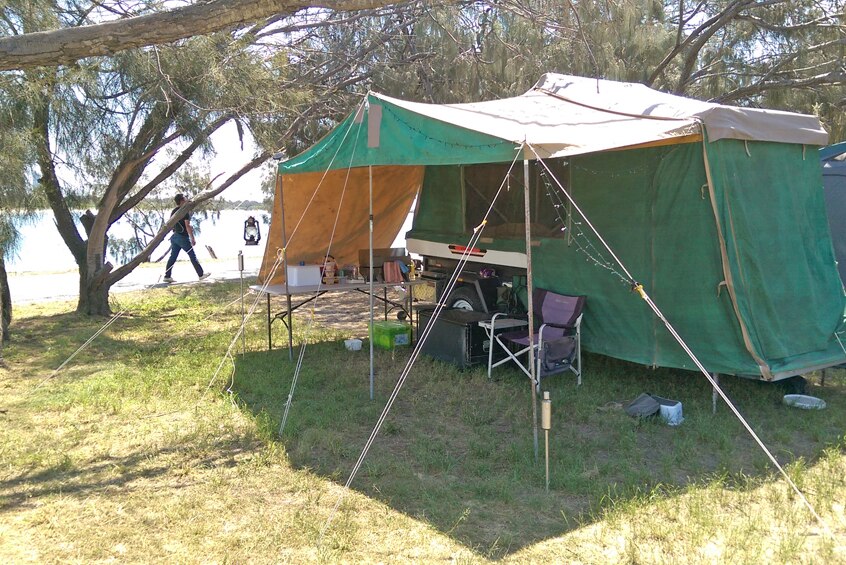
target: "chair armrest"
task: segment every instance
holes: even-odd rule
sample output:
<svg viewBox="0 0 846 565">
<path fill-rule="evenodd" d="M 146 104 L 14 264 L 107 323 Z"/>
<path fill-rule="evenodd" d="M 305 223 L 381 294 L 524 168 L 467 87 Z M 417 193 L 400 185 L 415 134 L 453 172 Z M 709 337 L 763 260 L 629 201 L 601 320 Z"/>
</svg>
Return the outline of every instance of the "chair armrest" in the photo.
<svg viewBox="0 0 846 565">
<path fill-rule="evenodd" d="M 544 339 L 543 332 L 544 334 L 544 329 L 548 327 L 553 328 L 568 330 L 570 331 L 565 331 L 564 336 L 568 336 L 575 335 L 578 324 L 572 326 L 557 324 L 549 323 L 545 323 L 540 326 L 538 332 L 539 342 L 542 343 Z M 569 333 L 572 331 L 574 333 Z"/>
<path fill-rule="evenodd" d="M 549 326 L 561 329 L 567 329 L 569 330 L 578 329 L 581 323 L 584 314 L 580 314 L 577 318 L 574 323 L 570 325 L 550 323 L 548 322 L 544 324 Z"/>
<path fill-rule="evenodd" d="M 528 321 L 528 315 L 527 313 L 524 313 L 520 314 L 502 314 L 505 315 L 510 319 L 514 319 L 519 320 Z"/>
<path fill-rule="evenodd" d="M 570 325 L 558 324 L 547 322 L 545 323 L 544 323 L 542 327 L 545 326 L 562 329 L 575 329 L 576 325 Z"/>
</svg>

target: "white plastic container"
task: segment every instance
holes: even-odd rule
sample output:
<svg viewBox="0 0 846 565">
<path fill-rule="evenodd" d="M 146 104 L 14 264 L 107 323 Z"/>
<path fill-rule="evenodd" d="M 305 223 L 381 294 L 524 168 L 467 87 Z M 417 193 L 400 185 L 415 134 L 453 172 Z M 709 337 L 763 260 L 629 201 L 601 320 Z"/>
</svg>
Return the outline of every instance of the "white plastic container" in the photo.
<svg viewBox="0 0 846 565">
<path fill-rule="evenodd" d="M 684 421 L 682 407 L 682 403 L 678 401 L 664 398 L 659 396 L 651 395 L 660 405 L 660 416 L 664 422 L 670 426 L 678 426 Z"/>
<path fill-rule="evenodd" d="M 348 339 L 344 341 L 346 349 L 350 351 L 357 351 L 361 350 L 362 345 L 362 341 L 359 339 Z"/>
<path fill-rule="evenodd" d="M 319 265 L 298 265 L 296 266 L 288 266 L 288 282 L 289 286 L 312 286 L 320 284 L 321 274 Z"/>
<path fill-rule="evenodd" d="M 819 410 L 827 408 L 824 400 L 811 396 L 796 394 L 788 394 L 783 397 L 783 403 L 788 406 L 804 409 L 812 410 L 813 409 Z"/>
</svg>

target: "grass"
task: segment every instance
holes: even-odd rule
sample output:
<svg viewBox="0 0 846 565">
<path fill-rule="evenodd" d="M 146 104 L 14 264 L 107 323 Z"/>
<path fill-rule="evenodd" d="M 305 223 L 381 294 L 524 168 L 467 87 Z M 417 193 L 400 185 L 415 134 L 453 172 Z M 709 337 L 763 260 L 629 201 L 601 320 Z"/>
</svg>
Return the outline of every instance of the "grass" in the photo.
<svg viewBox="0 0 846 565">
<path fill-rule="evenodd" d="M 790 490 L 725 405 L 711 412 L 711 392 L 705 378 L 689 372 L 652 369 L 588 354 L 582 387 L 565 375 L 544 381 L 553 401 L 553 429 L 550 435 L 550 491 L 544 491 L 543 435 L 540 431 L 540 462 L 534 459 L 530 386 L 518 372 L 502 366 L 489 381 L 483 368 L 463 372 L 423 356 L 415 365 L 348 492 L 342 489 L 406 362 L 408 351 L 376 352 L 375 402 L 369 399 L 367 343 L 361 352 L 346 352 L 340 339 L 367 334 L 360 324 L 295 325 L 295 339 L 310 339 L 283 435 L 277 435 L 296 366 L 284 350 L 267 351 L 262 303 L 248 325 L 246 354 L 233 338 L 241 320 L 238 283 L 176 287 L 115 297 L 114 310 L 127 312 L 52 379 L 44 380 L 107 320 L 76 316 L 67 302 L 19 307 L 0 382 L 0 562 L 406 562 L 511 563 L 556 562 L 829 563 L 846 561 L 846 371 L 828 371 L 824 388 L 813 374 L 808 393 L 827 400 L 827 410 L 806 412 L 781 405 L 781 388 L 728 377 L 721 381 L 728 394 L 810 500 L 834 535 L 828 535 Z M 619 404 L 645 390 L 683 401 L 685 422 L 678 428 L 627 418 Z M 332 306 L 326 304 L 317 317 L 333 318 Z M 223 355 L 231 348 L 234 364 Z M 277 326 L 275 341 L 284 342 Z"/>
</svg>

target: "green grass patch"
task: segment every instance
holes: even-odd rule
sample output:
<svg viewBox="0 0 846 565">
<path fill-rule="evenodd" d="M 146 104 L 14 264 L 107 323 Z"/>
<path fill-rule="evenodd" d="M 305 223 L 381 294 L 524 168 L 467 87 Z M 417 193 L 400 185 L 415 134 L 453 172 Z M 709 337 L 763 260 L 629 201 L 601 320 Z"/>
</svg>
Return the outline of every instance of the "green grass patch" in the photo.
<svg viewBox="0 0 846 565">
<path fill-rule="evenodd" d="M 423 357 L 416 363 L 346 494 L 343 488 L 395 386 L 410 351 L 376 352 L 374 401 L 369 398 L 368 342 L 360 352 L 345 351 L 341 338 L 366 336 L 366 324 L 333 324 L 332 304 L 318 305 L 313 326 L 305 309 L 295 320 L 295 341 L 309 340 L 294 390 L 298 348 L 292 362 L 286 349 L 266 350 L 265 302 L 257 303 L 243 340 L 234 338 L 241 321 L 238 283 L 160 289 L 115 298 L 114 310 L 124 314 L 55 376 L 52 372 L 108 320 L 74 315 L 68 303 L 19 307 L 0 379 L 0 555 L 2 562 L 116 561 L 167 562 L 488 562 L 835 562 L 844 560 L 846 480 L 846 371 L 829 371 L 822 387 L 818 375 L 809 375 L 809 393 L 827 400 L 827 410 L 810 412 L 784 407 L 782 387 L 724 377 L 725 390 L 833 530 L 828 537 L 723 404 L 712 414 L 710 385 L 697 373 L 648 368 L 587 354 L 582 387 L 567 375 L 544 381 L 553 401 L 553 428 L 550 434 L 550 490 L 545 490 L 543 431 L 539 430 L 539 459 L 535 459 L 531 388 L 520 372 L 501 366 L 490 381 L 483 367 L 466 371 Z M 683 401 L 685 422 L 673 429 L 656 420 L 636 421 L 625 416 L 619 404 L 646 391 Z M 290 393 L 292 398 L 283 434 L 278 435 Z M 284 332 L 277 321 L 273 340 L 282 345 Z"/>
</svg>

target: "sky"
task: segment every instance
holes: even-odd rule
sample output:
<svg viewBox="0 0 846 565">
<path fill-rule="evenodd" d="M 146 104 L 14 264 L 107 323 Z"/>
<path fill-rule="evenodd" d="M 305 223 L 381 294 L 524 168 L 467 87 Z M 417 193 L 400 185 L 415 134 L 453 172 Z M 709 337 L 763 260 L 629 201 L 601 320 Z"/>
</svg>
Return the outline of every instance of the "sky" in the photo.
<svg viewBox="0 0 846 565">
<path fill-rule="evenodd" d="M 255 148 L 251 135 L 245 129 L 244 140 L 244 149 L 242 150 L 236 127 L 231 121 L 210 136 L 217 152 L 210 162 L 209 167 L 210 179 L 221 173 L 223 174 L 212 185 L 217 186 L 251 160 L 254 156 Z M 248 200 L 262 201 L 264 197 L 261 191 L 262 180 L 268 170 L 272 169 L 274 163 L 271 159 L 265 164 L 250 172 L 226 190 L 218 197 L 229 201 Z"/>
</svg>

